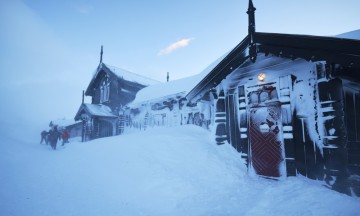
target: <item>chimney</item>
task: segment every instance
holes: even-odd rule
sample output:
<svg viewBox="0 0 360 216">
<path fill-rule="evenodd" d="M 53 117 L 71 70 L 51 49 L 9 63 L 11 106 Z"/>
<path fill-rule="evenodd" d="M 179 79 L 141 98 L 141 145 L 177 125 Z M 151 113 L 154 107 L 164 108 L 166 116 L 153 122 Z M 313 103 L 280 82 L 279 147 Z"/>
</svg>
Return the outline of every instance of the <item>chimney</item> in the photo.
<svg viewBox="0 0 360 216">
<path fill-rule="evenodd" d="M 256 9 L 253 4 L 252 0 L 249 0 L 249 5 L 247 13 L 248 15 L 248 28 L 249 46 L 249 52 L 250 60 L 254 63 L 255 63 L 257 56 L 257 48 L 256 44 L 254 40 L 255 30 L 255 11 Z"/>
<path fill-rule="evenodd" d="M 84 104 L 84 91 L 83 89 L 82 96 L 82 104 Z"/>
<path fill-rule="evenodd" d="M 103 45 L 101 45 L 100 59 L 100 65 L 102 63 L 103 53 Z"/>
<path fill-rule="evenodd" d="M 169 72 L 167 72 L 167 82 L 169 82 Z"/>
</svg>

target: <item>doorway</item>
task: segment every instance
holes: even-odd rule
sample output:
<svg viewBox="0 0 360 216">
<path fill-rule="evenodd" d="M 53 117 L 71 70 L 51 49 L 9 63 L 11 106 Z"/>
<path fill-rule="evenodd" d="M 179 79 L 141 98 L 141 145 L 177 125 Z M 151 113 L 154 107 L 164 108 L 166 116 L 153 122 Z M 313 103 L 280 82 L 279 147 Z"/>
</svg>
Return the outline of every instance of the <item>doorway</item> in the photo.
<svg viewBox="0 0 360 216">
<path fill-rule="evenodd" d="M 265 177 L 278 178 L 284 174 L 282 170 L 285 170 L 284 149 L 284 143 L 282 133 L 281 104 L 278 98 L 277 91 L 275 85 L 264 85 L 252 87 L 248 87 L 248 97 L 249 129 L 249 137 L 250 149 L 251 165 L 257 174 Z"/>
</svg>

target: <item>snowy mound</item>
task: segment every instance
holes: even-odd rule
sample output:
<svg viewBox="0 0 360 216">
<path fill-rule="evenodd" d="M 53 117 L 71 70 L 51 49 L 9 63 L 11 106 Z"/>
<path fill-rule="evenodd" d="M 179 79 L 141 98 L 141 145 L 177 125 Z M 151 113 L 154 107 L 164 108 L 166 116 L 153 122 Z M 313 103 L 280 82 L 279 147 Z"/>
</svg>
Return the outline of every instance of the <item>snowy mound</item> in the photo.
<svg viewBox="0 0 360 216">
<path fill-rule="evenodd" d="M 340 34 L 335 37 L 343 38 L 352 39 L 360 40 L 360 29 L 359 29 L 357 30 L 356 30 Z"/>
<path fill-rule="evenodd" d="M 229 144 L 219 146 L 215 145 L 211 133 L 197 126 L 184 126 L 180 127 L 151 129 L 140 133 L 134 131 L 124 135 L 100 139 L 84 143 L 73 140 L 64 148 L 59 147 L 57 151 L 50 150 L 47 145 L 40 145 L 36 142 L 21 143 L 10 140 L 0 143 L 0 174 L 0 215 L 88 215 L 132 215 L 160 216 L 237 215 L 357 215 L 360 210 L 360 199 L 347 196 L 328 189 L 309 179 L 292 177 L 281 181 L 268 180 L 256 177 L 249 177 L 246 173 L 246 168 L 241 165 L 240 156 Z"/>
</svg>

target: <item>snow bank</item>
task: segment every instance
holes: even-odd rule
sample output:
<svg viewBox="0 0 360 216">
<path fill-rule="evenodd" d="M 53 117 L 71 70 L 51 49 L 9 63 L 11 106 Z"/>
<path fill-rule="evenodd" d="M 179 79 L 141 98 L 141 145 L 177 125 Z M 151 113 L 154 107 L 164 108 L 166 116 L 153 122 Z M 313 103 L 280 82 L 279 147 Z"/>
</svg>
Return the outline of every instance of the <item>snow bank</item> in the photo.
<svg viewBox="0 0 360 216">
<path fill-rule="evenodd" d="M 246 176 L 246 168 L 242 166 L 239 154 L 229 145 L 215 146 L 210 132 L 195 126 L 184 126 L 169 128 L 155 128 L 140 133 L 134 132 L 119 136 L 100 139 L 85 143 L 73 140 L 64 148 L 53 151 L 47 146 L 38 144 L 38 142 L 19 142 L 9 139 L 0 141 L 0 185 L 0 215 L 152 215 L 156 216 L 167 215 L 316 215 L 356 215 L 360 210 L 360 199 L 346 196 L 323 187 L 317 182 L 302 178 L 289 178 L 283 181 L 275 181 Z"/>
</svg>

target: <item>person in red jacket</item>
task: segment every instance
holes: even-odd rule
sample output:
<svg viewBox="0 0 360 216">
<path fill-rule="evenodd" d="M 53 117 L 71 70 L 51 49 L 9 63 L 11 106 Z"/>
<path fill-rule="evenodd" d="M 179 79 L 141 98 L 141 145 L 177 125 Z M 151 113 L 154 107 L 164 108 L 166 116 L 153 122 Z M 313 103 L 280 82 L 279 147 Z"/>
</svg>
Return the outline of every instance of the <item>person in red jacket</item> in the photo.
<svg viewBox="0 0 360 216">
<path fill-rule="evenodd" d="M 69 140 L 69 132 L 65 129 L 64 129 L 62 134 L 62 138 L 63 142 L 62 141 L 62 145 L 63 147 L 65 143 L 69 143 L 68 138 Z"/>
</svg>

